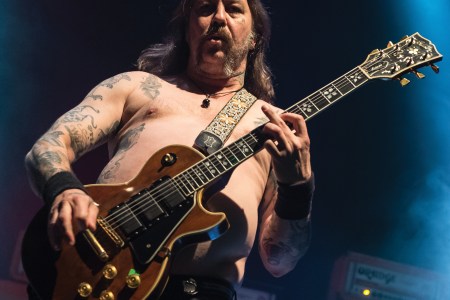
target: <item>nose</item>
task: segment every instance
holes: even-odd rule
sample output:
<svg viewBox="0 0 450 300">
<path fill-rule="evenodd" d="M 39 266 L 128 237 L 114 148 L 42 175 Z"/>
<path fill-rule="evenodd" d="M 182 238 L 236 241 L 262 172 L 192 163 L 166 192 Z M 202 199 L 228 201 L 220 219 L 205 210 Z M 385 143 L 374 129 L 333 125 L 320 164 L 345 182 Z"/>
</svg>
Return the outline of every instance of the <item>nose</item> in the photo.
<svg viewBox="0 0 450 300">
<path fill-rule="evenodd" d="M 225 7 L 222 1 L 219 1 L 216 8 L 216 11 L 214 12 L 212 21 L 221 25 L 225 25 L 226 23 L 226 12 Z"/>
</svg>

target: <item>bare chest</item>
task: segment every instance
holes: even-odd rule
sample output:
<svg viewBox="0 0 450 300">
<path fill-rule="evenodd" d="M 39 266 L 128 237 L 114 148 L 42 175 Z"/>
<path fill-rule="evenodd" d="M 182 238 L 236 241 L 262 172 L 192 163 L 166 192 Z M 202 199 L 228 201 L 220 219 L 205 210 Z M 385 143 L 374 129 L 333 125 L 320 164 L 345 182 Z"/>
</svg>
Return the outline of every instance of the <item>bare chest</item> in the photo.
<svg viewBox="0 0 450 300">
<path fill-rule="evenodd" d="M 134 95 L 124 113 L 123 126 L 116 138 L 109 143 L 112 160 L 120 158 L 122 162 L 133 159 L 120 173 L 121 180 L 125 179 L 137 171 L 136 169 L 146 161 L 153 153 L 166 146 L 176 144 L 192 147 L 196 138 L 213 120 L 232 96 L 222 99 L 211 99 L 211 104 L 207 109 L 200 107 L 205 95 L 194 94 L 174 89 L 164 92 L 158 97 L 150 101 L 139 95 Z M 228 144 L 243 136 L 255 128 L 260 116 L 259 110 L 252 106 L 232 131 L 227 142 Z"/>
</svg>

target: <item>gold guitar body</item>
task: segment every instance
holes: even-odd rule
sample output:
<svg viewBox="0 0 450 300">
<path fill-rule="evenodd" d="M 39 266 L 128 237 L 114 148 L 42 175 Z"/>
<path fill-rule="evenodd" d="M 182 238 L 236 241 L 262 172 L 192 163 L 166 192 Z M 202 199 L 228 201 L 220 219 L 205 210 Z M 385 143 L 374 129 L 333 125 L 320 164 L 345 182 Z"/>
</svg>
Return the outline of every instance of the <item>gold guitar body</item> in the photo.
<svg viewBox="0 0 450 300">
<path fill-rule="evenodd" d="M 173 227 L 168 229 L 160 219 L 168 219 L 172 216 L 163 216 L 153 221 L 158 224 L 150 226 L 139 237 L 137 243 L 129 242 L 111 226 L 105 224 L 110 212 L 143 190 L 147 189 L 163 178 L 172 178 L 204 158 L 202 154 L 194 149 L 179 145 L 173 145 L 161 149 L 150 158 L 136 177 L 124 184 L 98 184 L 85 186 L 89 194 L 99 205 L 100 210 L 96 232 L 79 232 L 75 246 L 64 245 L 61 252 L 54 252 L 49 245 L 46 232 L 47 216 L 48 212 L 44 208 L 37 214 L 28 228 L 23 242 L 22 253 L 23 265 L 32 287 L 42 299 L 56 299 L 60 300 L 79 299 L 129 299 L 138 300 L 150 298 L 157 299 L 167 282 L 170 269 L 170 263 L 177 250 L 185 244 L 213 239 L 227 230 L 228 224 L 225 214 L 208 212 L 202 205 L 203 188 L 199 190 L 179 206 L 185 206 L 175 219 L 169 220 Z M 161 231 L 165 235 L 159 239 L 160 245 L 152 245 L 146 238 L 155 235 L 161 235 Z M 146 248 L 153 253 L 146 256 Z"/>
</svg>

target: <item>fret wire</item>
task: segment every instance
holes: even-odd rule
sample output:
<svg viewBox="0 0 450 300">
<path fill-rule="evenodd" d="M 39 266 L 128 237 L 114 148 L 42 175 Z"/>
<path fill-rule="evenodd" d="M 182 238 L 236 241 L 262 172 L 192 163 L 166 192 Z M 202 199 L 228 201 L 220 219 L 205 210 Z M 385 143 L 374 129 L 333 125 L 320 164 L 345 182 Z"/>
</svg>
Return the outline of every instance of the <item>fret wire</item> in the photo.
<svg viewBox="0 0 450 300">
<path fill-rule="evenodd" d="M 184 172 L 192 179 L 191 186 L 192 184 L 194 188 L 196 191 L 199 187 L 200 186 L 193 176 L 192 173 L 193 173 L 192 168 L 192 167 L 188 169 Z M 197 185 L 197 187 L 194 186 Z M 194 174 L 195 176 L 195 173 Z"/>
<path fill-rule="evenodd" d="M 202 159 L 200 166 L 198 167 L 202 170 L 201 171 L 208 180 L 208 181 L 214 178 L 214 176 L 210 170 L 208 169 Z M 208 176 L 206 172 L 210 173 L 209 174 Z M 203 171 L 202 169 L 203 167 Z"/>
<path fill-rule="evenodd" d="M 320 110 L 315 104 L 314 102 L 313 102 L 308 98 L 307 97 L 305 102 L 309 102 L 310 103 L 318 110 Z"/>
<path fill-rule="evenodd" d="M 209 183 L 211 179 L 215 178 L 214 177 L 207 168 L 206 169 L 203 162 L 200 162 L 198 165 L 199 170 L 206 180 L 206 183 Z"/>
<path fill-rule="evenodd" d="M 239 140 L 235 142 L 228 147 L 235 157 L 237 158 L 238 162 L 238 163 L 242 161 L 246 158 L 246 156 L 244 152 L 238 144 L 239 144 Z M 243 158 L 239 158 L 238 156 L 239 154 L 243 156 Z"/>
<path fill-rule="evenodd" d="M 252 135 L 250 132 L 249 137 L 253 139 L 256 144 L 260 143 L 258 141 L 253 134 Z"/>
<path fill-rule="evenodd" d="M 251 154 L 248 156 L 250 156 L 255 153 L 248 143 L 244 140 L 246 139 L 241 139 L 244 144 L 248 147 L 249 150 L 250 148 Z"/>
<path fill-rule="evenodd" d="M 222 156 L 222 160 L 217 157 L 213 157 L 222 167 L 224 171 L 219 171 L 218 164 L 214 163 L 212 159 L 209 158 L 205 160 L 219 173 L 216 177 L 202 160 L 199 164 L 193 166 L 172 180 L 174 188 L 170 193 L 178 191 L 183 193 L 187 196 L 196 190 L 195 185 L 201 187 L 206 182 L 197 174 L 202 174 L 208 183 L 209 178 L 208 173 L 214 178 L 221 175 L 236 165 L 240 163 L 252 155 L 255 150 L 258 151 L 258 146 L 263 146 L 255 133 L 251 133 L 232 144 L 217 154 Z M 296 110 L 304 113 L 308 119 L 357 87 L 348 76 L 362 76 L 359 82 L 359 86 L 368 80 L 363 72 L 356 68 L 329 84 L 325 86 L 317 92 L 302 100 L 289 109 Z M 339 94 L 332 102 L 327 99 L 323 92 L 328 87 L 334 87 Z M 150 193 L 147 194 L 150 195 L 150 202 L 139 205 L 132 206 L 135 211 L 139 209 L 147 209 L 155 205 L 159 205 L 157 200 L 151 197 Z M 309 116 L 300 106 L 307 103 L 312 105 L 318 110 Z M 237 143 L 242 142 L 252 151 L 247 155 Z M 325 104 L 321 109 L 317 106 L 319 102 L 323 102 L 325 98 Z M 241 160 L 234 151 L 238 151 L 244 156 Z M 234 157 L 237 160 L 234 164 L 231 159 Z M 133 212 L 127 204 L 127 211 Z M 121 209 L 121 214 L 126 213 L 125 209 Z M 343 92 L 343 87 L 346 87 L 347 92 Z M 223 165 L 228 162 L 230 166 Z M 349 83 L 352 88 L 348 88 Z M 142 199 L 138 199 L 137 202 Z"/>
<path fill-rule="evenodd" d="M 223 148 L 222 152 L 225 156 L 225 158 L 229 161 L 230 165 L 230 168 L 235 166 L 236 164 L 237 163 L 233 163 L 233 156 L 239 163 L 239 160 L 232 152 L 228 147 L 224 148 Z M 231 153 L 231 155 L 225 153 L 226 150 L 229 153 Z"/>
<path fill-rule="evenodd" d="M 197 164 L 193 166 L 192 165 L 191 172 L 192 173 L 193 173 L 195 177 L 199 179 L 201 183 L 200 186 L 201 186 L 206 182 L 202 179 L 201 175 L 198 174 L 201 173 L 201 170 L 200 170 L 198 165 Z M 196 180 L 197 184 L 199 183 Z M 195 181 L 195 178 L 194 179 Z"/>
<path fill-rule="evenodd" d="M 212 164 L 218 167 L 217 168 L 220 174 L 222 174 L 227 170 L 225 166 L 223 164 L 217 157 L 217 153 L 215 153 L 210 156 L 211 158 L 211 162 L 213 158 L 216 161 L 217 162 Z M 222 172 L 220 168 L 219 169 L 219 165 L 223 170 Z"/>
<path fill-rule="evenodd" d="M 357 67 L 355 69 L 351 71 L 327 85 L 317 92 L 299 102 L 291 108 L 296 110 L 301 113 L 305 114 L 308 119 L 348 93 L 358 86 L 353 83 L 349 76 L 365 76 Z M 219 174 L 217 177 L 243 161 L 254 152 L 254 147 L 260 146 L 261 144 L 257 137 L 252 132 L 247 136 L 242 138 L 241 141 L 253 152 L 247 155 L 243 150 L 236 142 L 230 145 L 230 148 L 226 148 L 217 154 L 222 156 L 222 158 L 214 157 L 214 158 L 221 166 L 225 170 L 221 172 L 218 168 L 218 165 L 214 163 L 211 159 L 206 159 Z M 198 173 L 190 169 L 187 170 L 173 180 L 174 187 L 179 191 L 186 194 L 186 191 L 190 192 L 196 190 L 196 186 L 200 186 L 199 187 L 208 182 L 210 175 L 214 179 L 214 175 L 208 167 L 206 166 L 203 160 L 201 164 L 193 166 Z M 332 87 L 340 94 L 331 102 L 324 94 L 324 90 L 328 87 Z M 300 105 L 308 103 L 312 105 L 318 110 L 311 115 L 301 109 Z M 240 152 L 244 156 L 241 160 L 233 150 L 233 149 Z M 364 83 L 368 79 L 362 78 L 359 83 Z M 319 103 L 323 103 L 325 98 L 325 104 L 321 109 Z M 349 90 L 344 93 L 341 89 L 345 87 Z M 227 161 L 231 165 L 229 166 L 224 165 Z M 233 157 L 237 160 L 232 164 Z M 348 87 L 349 83 L 353 88 L 349 89 Z M 150 199 L 154 202 L 158 205 L 156 200 Z M 203 174 L 204 178 L 197 174 Z"/>
<path fill-rule="evenodd" d="M 207 160 L 208 162 L 218 173 L 219 174 L 221 174 L 220 170 L 219 170 L 211 160 L 209 156 Z M 213 172 L 210 173 L 214 176 Z"/>
<path fill-rule="evenodd" d="M 224 152 L 226 148 L 222 148 L 220 151 L 220 153 L 225 160 L 227 161 L 224 161 L 229 163 L 229 167 L 228 168 L 225 164 L 224 166 L 226 169 L 227 170 L 228 170 L 233 166 L 231 162 L 227 157 Z"/>
<path fill-rule="evenodd" d="M 338 84 L 335 85 L 333 81 L 331 84 L 341 95 L 342 96 L 343 95 L 341 91 L 340 92 L 339 87 L 338 89 L 336 85 Z"/>
<path fill-rule="evenodd" d="M 348 79 L 346 75 L 344 75 L 348 82 L 350 82 L 350 83 L 354 88 L 358 87 L 352 82 L 352 80 L 349 79 L 349 77 Z"/>
<path fill-rule="evenodd" d="M 175 177 L 171 179 L 173 182 L 176 187 L 177 185 L 177 189 L 183 192 L 183 193 L 186 197 L 189 196 L 189 193 L 185 193 L 182 187 L 180 187 L 179 183 L 178 183 L 176 178 Z"/>
<path fill-rule="evenodd" d="M 317 92 L 302 100 L 289 109 L 295 109 L 305 114 L 309 118 L 316 114 L 331 104 L 367 81 L 368 79 L 362 71 L 357 68 L 345 74 Z M 193 167 L 207 179 L 206 182 L 208 182 L 208 171 L 212 179 L 218 177 L 235 165 L 240 163 L 252 155 L 255 150 L 259 151 L 258 147 L 262 146 L 261 142 L 257 137 L 255 132 L 247 135 L 240 139 L 252 152 L 247 156 L 243 150 L 236 142 L 230 145 L 229 149 L 224 150 L 219 153 L 224 158 L 213 157 L 217 163 L 216 165 L 211 158 L 206 159 L 210 164 L 219 174 L 215 176 L 203 161 Z M 183 193 L 188 196 L 187 192 L 195 192 L 195 185 L 201 186 L 205 181 L 199 176 L 195 172 L 191 174 L 189 169 L 173 178 L 172 183 L 175 188 L 170 193 L 178 191 Z M 127 204 L 119 209 L 119 214 L 130 212 L 134 215 L 133 210 L 142 209 L 146 209 L 154 205 L 159 205 L 157 200 L 151 197 L 151 193 L 147 192 L 150 202 L 145 203 L 139 207 L 133 203 L 131 207 Z M 327 86 L 334 87 L 340 95 L 331 102 L 324 96 L 323 91 Z M 309 116 L 305 111 L 300 108 L 300 104 L 310 103 L 318 110 Z M 236 163 L 231 163 L 230 156 L 225 155 L 225 151 L 229 151 L 233 157 L 237 159 Z M 241 153 L 245 158 L 239 159 L 233 151 L 233 147 Z M 349 76 L 361 76 L 358 82 L 352 80 Z M 325 104 L 321 109 L 317 106 L 319 102 L 323 102 L 325 98 Z M 218 164 L 222 166 L 223 171 L 219 171 Z M 230 163 L 229 167 L 225 166 L 224 162 Z M 199 184 L 195 178 L 196 176 L 202 184 Z M 373 62 L 370 62 L 364 65 L 368 66 Z M 140 202 L 144 197 L 135 201 Z M 346 92 L 341 89 L 345 88 Z M 201 169 L 203 166 L 204 170 Z"/>
<path fill-rule="evenodd" d="M 305 98 L 296 104 L 286 110 L 291 112 L 295 110 L 302 111 L 300 107 L 301 104 L 304 104 L 309 101 L 318 110 L 310 115 L 303 111 L 307 116 L 306 120 L 310 118 L 333 103 L 341 98 L 345 95 L 352 91 L 360 85 L 364 83 L 368 80 L 366 76 L 356 67 L 339 78 L 331 83 L 338 91 L 340 95 L 339 97 L 335 98 L 333 102 L 328 101 L 324 96 L 321 92 L 324 88 L 330 85 L 326 85 L 318 92 L 316 92 Z M 361 76 L 358 86 L 353 83 L 347 76 Z M 342 88 L 348 85 L 349 82 L 353 87 L 346 92 L 342 92 Z M 319 109 L 319 105 L 323 104 L 323 98 L 326 99 L 325 105 Z"/>
<path fill-rule="evenodd" d="M 173 178 L 175 180 L 185 187 L 185 188 L 187 191 L 188 192 L 184 194 L 187 196 L 190 195 L 194 191 L 191 191 L 191 190 L 186 184 L 184 180 L 182 180 L 183 173 L 180 173 L 179 175 Z"/>
<path fill-rule="evenodd" d="M 209 171 L 214 178 L 214 176 L 205 165 L 205 161 L 201 161 L 187 170 L 175 177 L 170 181 L 164 183 L 159 186 L 153 191 L 154 195 L 152 195 L 149 191 L 145 191 L 146 197 L 142 197 L 135 199 L 133 206 L 127 205 L 127 207 L 121 208 L 121 216 L 128 211 L 133 212 L 145 211 L 154 206 L 160 207 L 159 204 L 160 200 L 156 200 L 154 196 L 164 197 L 167 196 L 167 190 L 161 190 L 161 186 L 166 186 L 171 182 L 173 187 L 169 190 L 169 194 L 176 192 L 184 193 L 188 197 L 190 190 L 189 186 L 195 190 L 195 185 L 202 186 L 205 182 L 195 171 L 202 173 L 207 180 L 209 178 L 201 168 L 202 166 Z M 252 155 L 245 155 L 245 152 L 239 147 L 238 142 L 241 142 L 246 145 L 252 152 L 253 150 L 251 146 L 244 138 L 230 145 L 229 149 L 224 149 L 222 153 L 224 160 L 220 160 L 216 157 L 216 161 L 223 165 L 224 172 L 220 172 L 215 165 L 210 159 L 205 159 L 213 166 L 215 170 L 219 172 L 219 176 L 233 166 L 230 159 L 233 157 L 237 159 L 235 165 L 243 161 Z M 233 149 L 240 152 L 243 156 L 240 160 L 233 151 Z M 121 223 L 127 222 L 132 219 L 128 216 L 125 216 L 126 220 L 120 219 Z M 252 138 L 257 145 L 258 140 L 250 134 L 247 138 Z M 222 164 L 227 161 L 231 164 L 230 168 Z M 155 195 L 159 192 L 166 193 L 166 195 Z M 146 202 L 142 200 L 151 200 Z M 228 154 L 224 153 L 229 150 Z M 199 184 L 199 180 L 203 184 Z M 131 208 L 135 211 L 131 211 Z M 198 177 L 198 181 L 196 179 Z"/>
<path fill-rule="evenodd" d="M 185 171 L 179 175 L 182 177 L 183 181 L 183 183 L 189 184 L 190 188 L 191 186 L 192 192 L 191 192 L 192 194 L 195 190 L 194 186 L 193 186 L 189 180 L 189 179 L 186 178 L 186 171 Z"/>
</svg>

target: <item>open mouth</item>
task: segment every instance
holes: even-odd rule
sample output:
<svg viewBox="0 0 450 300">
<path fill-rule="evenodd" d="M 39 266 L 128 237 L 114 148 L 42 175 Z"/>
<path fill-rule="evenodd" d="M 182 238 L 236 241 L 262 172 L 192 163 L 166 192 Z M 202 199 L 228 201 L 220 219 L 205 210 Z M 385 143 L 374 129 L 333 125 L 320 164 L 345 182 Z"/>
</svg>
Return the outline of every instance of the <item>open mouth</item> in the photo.
<svg viewBox="0 0 450 300">
<path fill-rule="evenodd" d="M 221 37 L 217 36 L 212 36 L 208 38 L 208 40 L 216 42 L 225 40 Z"/>
</svg>

